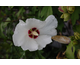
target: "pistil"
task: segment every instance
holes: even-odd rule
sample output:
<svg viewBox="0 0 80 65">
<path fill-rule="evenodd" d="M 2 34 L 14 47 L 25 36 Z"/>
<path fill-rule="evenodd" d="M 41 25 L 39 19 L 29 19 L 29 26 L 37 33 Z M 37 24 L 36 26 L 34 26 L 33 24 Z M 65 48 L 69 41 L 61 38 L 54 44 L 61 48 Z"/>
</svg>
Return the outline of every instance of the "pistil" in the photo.
<svg viewBox="0 0 80 65">
<path fill-rule="evenodd" d="M 40 35 L 35 31 L 32 31 L 32 34 L 36 36 Z"/>
</svg>

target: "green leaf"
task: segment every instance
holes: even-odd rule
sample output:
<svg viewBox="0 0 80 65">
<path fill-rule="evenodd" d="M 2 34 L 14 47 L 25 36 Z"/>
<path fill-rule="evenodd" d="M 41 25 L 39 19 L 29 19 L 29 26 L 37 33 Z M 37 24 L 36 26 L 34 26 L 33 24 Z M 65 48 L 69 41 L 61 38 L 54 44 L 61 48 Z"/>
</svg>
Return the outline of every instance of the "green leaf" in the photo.
<svg viewBox="0 0 80 65">
<path fill-rule="evenodd" d="M 68 45 L 65 53 L 67 58 L 71 59 L 75 59 L 74 52 L 75 54 L 75 48 L 72 43 L 74 42 L 72 40 L 70 44 L 69 42 L 69 45 Z"/>
<path fill-rule="evenodd" d="M 32 10 L 35 15 L 36 10 L 37 12 L 38 10 L 36 6 L 35 6 L 31 8 L 33 9 Z"/>
<path fill-rule="evenodd" d="M 9 17 L 5 20 L 7 21 L 11 21 L 11 19 Z"/>
<path fill-rule="evenodd" d="M 4 34 L 3 33 L 4 29 L 8 24 L 10 22 L 4 22 L 0 23 L 0 37 L 5 38 L 6 38 Z"/>
<path fill-rule="evenodd" d="M 57 29 L 62 32 L 62 30 L 64 26 L 63 20 L 59 18 L 57 18 L 58 22 L 58 26 Z"/>
<path fill-rule="evenodd" d="M 16 17 L 18 17 L 24 13 L 25 11 L 23 7 L 21 8 L 20 9 L 16 15 L 18 16 Z"/>
<path fill-rule="evenodd" d="M 72 23 L 72 25 L 75 25 L 77 19 L 78 20 L 79 19 L 80 7 L 75 7 L 75 11 L 73 13 L 71 17 Z"/>
<path fill-rule="evenodd" d="M 12 9 L 14 6 L 7 6 Z"/>
<path fill-rule="evenodd" d="M 75 25 L 73 28 L 74 32 L 76 32 L 80 33 L 80 25 Z"/>
<path fill-rule="evenodd" d="M 25 57 L 25 52 L 26 51 L 22 52 L 22 56 L 19 58 L 23 58 L 24 55 Z"/>
<path fill-rule="evenodd" d="M 75 45 L 75 49 L 77 52 L 79 48 L 80 50 L 80 44 L 76 44 L 78 45 Z"/>
<path fill-rule="evenodd" d="M 48 16 L 53 14 L 52 9 L 52 7 L 50 6 L 47 6 L 43 7 L 43 8 L 40 15 L 41 17 L 45 17 L 42 19 L 46 19 Z"/>
<path fill-rule="evenodd" d="M 0 15 L 4 16 L 6 14 L 2 11 L 0 11 Z"/>
<path fill-rule="evenodd" d="M 38 54 L 41 60 L 42 59 L 46 59 L 44 58 L 46 57 L 42 56 L 41 51 L 38 50 Z"/>
</svg>

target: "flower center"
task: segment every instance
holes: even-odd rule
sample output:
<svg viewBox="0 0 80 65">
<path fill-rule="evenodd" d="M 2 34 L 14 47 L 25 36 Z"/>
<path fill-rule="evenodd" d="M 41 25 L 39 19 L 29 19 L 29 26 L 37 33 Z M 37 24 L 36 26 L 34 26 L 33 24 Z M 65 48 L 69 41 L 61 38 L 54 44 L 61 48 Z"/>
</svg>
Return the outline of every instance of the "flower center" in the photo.
<svg viewBox="0 0 80 65">
<path fill-rule="evenodd" d="M 28 30 L 28 34 L 30 38 L 32 38 L 36 39 L 39 35 L 40 33 L 38 29 L 34 27 L 35 28 L 30 28 L 32 29 Z"/>
</svg>

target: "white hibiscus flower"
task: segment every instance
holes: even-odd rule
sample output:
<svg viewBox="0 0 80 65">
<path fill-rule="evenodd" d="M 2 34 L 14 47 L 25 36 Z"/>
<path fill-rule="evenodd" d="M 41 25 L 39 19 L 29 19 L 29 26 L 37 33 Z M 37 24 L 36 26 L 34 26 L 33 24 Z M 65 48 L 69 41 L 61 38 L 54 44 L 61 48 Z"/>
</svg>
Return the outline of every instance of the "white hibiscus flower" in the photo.
<svg viewBox="0 0 80 65">
<path fill-rule="evenodd" d="M 57 27 L 58 23 L 56 18 L 52 15 L 51 15 L 47 17 L 45 21 L 41 21 L 37 19 L 33 18 L 27 19 L 26 22 L 25 22 L 21 20 L 19 20 L 19 22 L 16 27 L 13 35 L 13 41 L 15 46 L 21 46 L 22 49 L 25 50 L 33 51 L 38 50 L 42 50 L 45 46 L 51 42 L 52 42 L 51 37 L 57 35 L 57 32 L 55 28 Z"/>
</svg>

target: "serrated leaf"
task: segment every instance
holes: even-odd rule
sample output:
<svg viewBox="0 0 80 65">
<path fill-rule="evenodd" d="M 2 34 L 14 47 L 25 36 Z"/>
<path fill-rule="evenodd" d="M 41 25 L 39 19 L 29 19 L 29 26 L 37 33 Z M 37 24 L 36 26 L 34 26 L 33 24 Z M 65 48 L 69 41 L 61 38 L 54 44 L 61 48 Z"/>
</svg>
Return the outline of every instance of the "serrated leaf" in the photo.
<svg viewBox="0 0 80 65">
<path fill-rule="evenodd" d="M 44 19 L 50 15 L 52 15 L 53 14 L 52 9 L 52 7 L 50 6 L 47 6 L 43 7 L 43 8 L 40 15 L 42 16 L 40 17 L 44 17 Z"/>
<path fill-rule="evenodd" d="M 72 43 L 74 42 L 72 40 L 70 44 L 69 42 L 69 46 L 68 44 L 66 51 L 65 52 L 67 58 L 70 59 L 75 59 L 74 52 L 75 54 L 75 48 Z"/>
<path fill-rule="evenodd" d="M 79 19 L 80 7 L 75 7 L 75 11 L 73 13 L 71 17 L 72 23 L 72 25 L 75 25 L 77 19 L 78 20 Z"/>
</svg>

